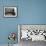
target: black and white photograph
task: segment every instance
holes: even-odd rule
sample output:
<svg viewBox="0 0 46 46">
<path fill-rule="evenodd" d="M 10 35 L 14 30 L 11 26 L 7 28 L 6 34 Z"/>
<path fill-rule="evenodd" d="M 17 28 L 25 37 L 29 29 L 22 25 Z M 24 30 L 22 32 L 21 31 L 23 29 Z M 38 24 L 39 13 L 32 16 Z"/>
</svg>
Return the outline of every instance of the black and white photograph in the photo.
<svg viewBox="0 0 46 46">
<path fill-rule="evenodd" d="M 16 17 L 17 15 L 17 8 L 15 7 L 4 7 L 4 17 Z"/>
</svg>

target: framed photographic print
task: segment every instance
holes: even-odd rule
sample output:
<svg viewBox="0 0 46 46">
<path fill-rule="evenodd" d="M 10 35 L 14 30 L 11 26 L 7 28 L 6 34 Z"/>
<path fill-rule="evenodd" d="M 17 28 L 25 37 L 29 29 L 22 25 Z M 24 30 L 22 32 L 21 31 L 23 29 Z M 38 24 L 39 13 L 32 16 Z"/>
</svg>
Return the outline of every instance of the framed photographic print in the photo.
<svg viewBox="0 0 46 46">
<path fill-rule="evenodd" d="M 4 17 L 16 17 L 17 15 L 17 7 L 4 7 Z"/>
</svg>

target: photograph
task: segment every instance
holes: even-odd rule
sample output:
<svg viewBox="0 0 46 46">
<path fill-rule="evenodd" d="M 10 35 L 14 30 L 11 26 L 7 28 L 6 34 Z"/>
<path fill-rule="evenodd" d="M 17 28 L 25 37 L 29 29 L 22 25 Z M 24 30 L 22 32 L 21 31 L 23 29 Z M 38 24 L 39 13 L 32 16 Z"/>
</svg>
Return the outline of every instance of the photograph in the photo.
<svg viewBox="0 0 46 46">
<path fill-rule="evenodd" d="M 25 40 L 38 41 L 46 41 L 46 25 L 31 25 L 27 24 L 29 25 L 25 24 L 26 25 L 22 24 L 21 26 L 21 24 L 18 26 L 18 30 L 21 31 L 17 33 L 20 33 L 20 37 L 19 38 L 21 42 L 21 40 Z M 19 30 L 19 28 L 20 28 L 20 29 Z"/>
<path fill-rule="evenodd" d="M 17 8 L 15 7 L 4 7 L 4 17 L 16 17 L 17 15 Z"/>
</svg>

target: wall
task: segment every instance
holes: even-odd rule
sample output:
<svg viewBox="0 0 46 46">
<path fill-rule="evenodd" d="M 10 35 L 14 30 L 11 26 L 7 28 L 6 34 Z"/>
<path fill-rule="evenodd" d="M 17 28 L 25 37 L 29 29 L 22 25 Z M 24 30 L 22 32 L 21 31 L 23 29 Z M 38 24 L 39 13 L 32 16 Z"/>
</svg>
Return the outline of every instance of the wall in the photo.
<svg viewBox="0 0 46 46">
<path fill-rule="evenodd" d="M 18 34 L 17 31 L 18 33 L 17 28 L 17 17 L 15 18 L 5 18 L 3 14 L 5 5 L 6 7 L 9 6 L 16 6 L 17 8 L 18 4 L 17 5 L 18 1 L 19 0 L 0 0 L 0 44 L 7 44 L 9 42 L 8 38 L 8 34 L 11 32 L 16 32 L 16 36 Z M 17 39 L 18 39 L 17 37 L 15 42 L 18 43 Z"/>
<path fill-rule="evenodd" d="M 46 24 L 46 0 L 0 0 L 0 44 L 7 44 L 8 42 L 7 35 L 8 37 L 9 32 L 12 32 L 10 31 L 15 32 L 16 32 L 17 35 L 18 30 L 17 29 L 17 25 L 20 24 Z M 16 6 L 18 9 L 18 16 L 15 18 L 4 18 L 3 12 L 3 8 L 6 6 Z M 16 38 L 16 42 L 17 44 L 17 40 Z"/>
</svg>

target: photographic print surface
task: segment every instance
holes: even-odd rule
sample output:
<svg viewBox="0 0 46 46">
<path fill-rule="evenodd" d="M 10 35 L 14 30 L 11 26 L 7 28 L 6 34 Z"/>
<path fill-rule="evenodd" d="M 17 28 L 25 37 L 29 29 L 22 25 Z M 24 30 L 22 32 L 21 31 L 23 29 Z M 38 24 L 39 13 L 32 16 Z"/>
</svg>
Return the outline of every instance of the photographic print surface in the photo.
<svg viewBox="0 0 46 46">
<path fill-rule="evenodd" d="M 15 7 L 4 7 L 4 17 L 16 17 L 17 15 L 17 8 Z"/>
<path fill-rule="evenodd" d="M 26 40 L 39 41 L 46 41 L 46 25 L 21 25 L 19 26 L 20 30 L 19 29 L 20 33 L 20 40 Z M 19 33 L 19 32 L 18 31 L 18 33 Z"/>
</svg>

